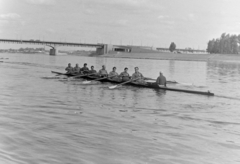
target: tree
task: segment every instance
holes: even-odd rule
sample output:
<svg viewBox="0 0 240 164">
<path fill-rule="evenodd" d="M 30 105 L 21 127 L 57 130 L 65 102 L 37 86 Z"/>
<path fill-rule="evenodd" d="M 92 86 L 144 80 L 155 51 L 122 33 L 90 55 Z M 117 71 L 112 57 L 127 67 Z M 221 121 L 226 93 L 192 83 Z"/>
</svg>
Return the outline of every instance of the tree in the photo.
<svg viewBox="0 0 240 164">
<path fill-rule="evenodd" d="M 232 35 L 224 33 L 223 33 L 219 39 L 213 39 L 208 42 L 207 51 L 207 52 L 212 53 L 229 54 L 238 54 L 240 51 L 239 41 L 240 39 L 240 35 Z"/>
<path fill-rule="evenodd" d="M 212 53 L 213 53 L 214 43 L 215 41 L 214 40 L 210 40 L 208 43 L 207 52 Z"/>
<path fill-rule="evenodd" d="M 235 35 L 234 34 L 232 41 L 232 53 L 234 54 L 238 54 L 239 50 L 238 45 L 239 45 L 239 41 L 237 36 Z"/>
<path fill-rule="evenodd" d="M 169 49 L 172 53 L 176 48 L 176 45 L 173 41 L 170 45 Z"/>
</svg>

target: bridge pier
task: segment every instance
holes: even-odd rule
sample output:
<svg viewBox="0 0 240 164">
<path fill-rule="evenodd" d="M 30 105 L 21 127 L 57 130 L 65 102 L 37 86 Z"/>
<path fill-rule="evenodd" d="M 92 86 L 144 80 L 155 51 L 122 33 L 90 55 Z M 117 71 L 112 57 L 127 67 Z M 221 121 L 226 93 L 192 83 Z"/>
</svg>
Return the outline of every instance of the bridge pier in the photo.
<svg viewBox="0 0 240 164">
<path fill-rule="evenodd" d="M 49 55 L 56 56 L 54 55 L 58 55 L 58 49 L 57 51 L 56 47 L 52 47 L 49 52 Z"/>
<path fill-rule="evenodd" d="M 103 46 L 96 49 L 96 53 L 99 55 L 101 55 L 108 54 L 111 50 L 112 52 L 113 46 L 114 45 L 108 44 L 104 44 Z"/>
</svg>

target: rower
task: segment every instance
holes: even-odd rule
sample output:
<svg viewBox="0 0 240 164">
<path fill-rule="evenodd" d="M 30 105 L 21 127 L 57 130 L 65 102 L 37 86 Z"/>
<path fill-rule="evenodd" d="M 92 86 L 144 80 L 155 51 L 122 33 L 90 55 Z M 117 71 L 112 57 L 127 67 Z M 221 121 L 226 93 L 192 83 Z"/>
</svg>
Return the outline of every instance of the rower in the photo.
<svg viewBox="0 0 240 164">
<path fill-rule="evenodd" d="M 113 67 L 113 69 L 109 74 L 108 76 L 111 77 L 108 79 L 114 80 L 118 80 L 119 78 L 118 77 L 118 73 L 116 71 L 116 67 Z"/>
<path fill-rule="evenodd" d="M 80 70 L 82 74 L 87 74 L 89 72 L 89 68 L 87 67 L 87 63 L 84 63 L 84 66 L 80 69 L 82 70 Z"/>
<path fill-rule="evenodd" d="M 144 79 L 143 75 L 139 72 L 139 68 L 137 67 L 135 67 L 135 73 L 133 73 L 131 79 L 133 80 L 135 80 L 132 82 L 142 83 L 146 83 L 144 80 Z M 138 79 L 136 80 L 133 79 Z"/>
<path fill-rule="evenodd" d="M 80 73 L 80 69 L 81 69 L 77 63 L 76 65 L 73 69 L 73 71 L 75 74 L 79 74 Z"/>
<path fill-rule="evenodd" d="M 100 69 L 98 73 L 99 75 L 99 76 L 103 77 L 107 77 L 108 75 L 108 73 L 104 64 L 102 67 L 102 69 Z"/>
<path fill-rule="evenodd" d="M 91 66 L 91 70 L 89 70 L 89 74 L 91 74 L 98 73 L 96 72 L 98 71 L 94 70 L 94 66 Z"/>
<path fill-rule="evenodd" d="M 130 77 L 127 71 L 128 71 L 128 70 L 127 66 L 125 69 L 124 67 L 124 72 L 122 72 L 119 76 L 122 80 L 123 81 L 129 81 L 130 79 Z"/>
<path fill-rule="evenodd" d="M 65 68 L 66 72 L 67 70 L 66 74 L 70 74 L 74 73 L 73 68 L 71 65 L 71 63 L 68 64 L 68 67 Z"/>
<path fill-rule="evenodd" d="M 158 85 L 161 85 L 166 87 L 166 80 L 165 75 L 164 77 L 161 71 L 159 74 L 159 76 L 156 81 L 157 86 Z"/>
</svg>

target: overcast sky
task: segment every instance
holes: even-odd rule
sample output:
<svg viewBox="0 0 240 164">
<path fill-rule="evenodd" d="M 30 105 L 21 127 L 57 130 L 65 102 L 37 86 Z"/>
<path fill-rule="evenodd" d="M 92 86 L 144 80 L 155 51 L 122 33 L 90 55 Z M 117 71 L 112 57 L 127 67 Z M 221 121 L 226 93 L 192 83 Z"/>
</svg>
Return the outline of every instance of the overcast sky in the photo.
<svg viewBox="0 0 240 164">
<path fill-rule="evenodd" d="M 78 42 L 95 43 L 99 42 L 117 44 L 130 45 L 132 44 L 159 47 L 169 47 L 171 42 L 175 42 L 178 48 L 190 47 L 195 48 L 206 49 L 208 40 L 218 37 L 224 32 L 232 34 L 240 34 L 240 0 L 0 0 L 0 39 L 37 39 L 49 41 L 57 41 Z M 2 42 L 0 48 L 4 47 Z"/>
</svg>

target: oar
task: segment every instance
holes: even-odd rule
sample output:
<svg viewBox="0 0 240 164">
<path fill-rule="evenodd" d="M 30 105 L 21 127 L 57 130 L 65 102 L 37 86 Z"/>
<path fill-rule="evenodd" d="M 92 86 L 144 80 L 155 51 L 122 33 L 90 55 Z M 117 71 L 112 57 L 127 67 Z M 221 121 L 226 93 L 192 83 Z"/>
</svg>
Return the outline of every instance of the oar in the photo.
<svg viewBox="0 0 240 164">
<path fill-rule="evenodd" d="M 192 86 L 195 84 L 191 83 L 186 83 L 178 82 L 177 84 L 181 85 Z"/>
<path fill-rule="evenodd" d="M 137 78 L 132 80 L 132 79 L 128 81 L 118 84 L 119 85 L 110 86 L 109 89 L 113 89 L 118 87 L 119 86 L 129 83 L 133 81 L 135 81 L 141 78 L 140 76 L 139 78 Z"/>
<path fill-rule="evenodd" d="M 174 80 L 173 81 L 169 80 L 171 81 L 166 81 L 168 85 L 169 84 L 177 84 L 179 83 Z M 156 81 L 156 79 L 145 77 L 144 80 L 149 80 Z"/>
<path fill-rule="evenodd" d="M 67 76 L 72 75 L 68 73 L 64 73 L 62 74 L 58 74 L 55 76 L 59 76 L 63 75 Z"/>
<path fill-rule="evenodd" d="M 96 74 L 97 73 L 93 73 L 91 74 L 82 74 L 84 75 L 80 74 L 82 75 L 77 75 L 69 77 L 69 78 L 73 78 L 80 77 L 88 76 Z"/>
<path fill-rule="evenodd" d="M 53 71 L 50 72 L 61 75 L 62 75 L 66 74 L 64 73 Z"/>
<path fill-rule="evenodd" d="M 71 75 L 68 73 L 63 73 L 52 71 L 50 72 L 57 74 L 56 76 L 67 75 Z"/>
<path fill-rule="evenodd" d="M 96 79 L 89 81 L 83 81 L 82 84 L 88 84 L 94 81 L 97 81 L 105 79 L 116 76 L 118 75 L 112 75 L 114 76 L 105 77 Z"/>
<path fill-rule="evenodd" d="M 167 84 L 176 84 L 183 85 L 192 86 L 195 84 L 191 83 L 186 83 L 178 82 L 174 80 L 172 81 L 167 81 Z M 147 80 L 151 80 L 156 81 L 156 79 L 154 79 L 146 77 L 143 79 Z"/>
</svg>

